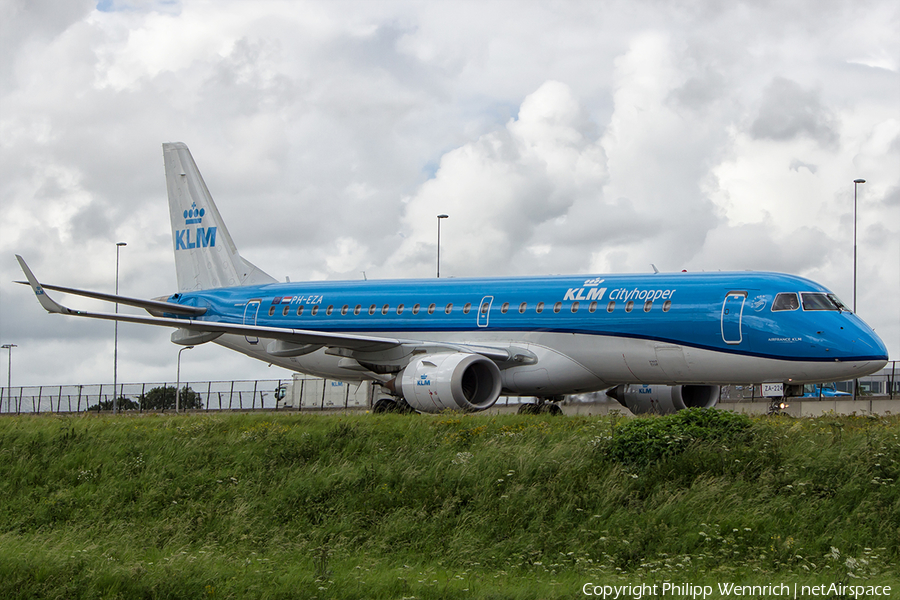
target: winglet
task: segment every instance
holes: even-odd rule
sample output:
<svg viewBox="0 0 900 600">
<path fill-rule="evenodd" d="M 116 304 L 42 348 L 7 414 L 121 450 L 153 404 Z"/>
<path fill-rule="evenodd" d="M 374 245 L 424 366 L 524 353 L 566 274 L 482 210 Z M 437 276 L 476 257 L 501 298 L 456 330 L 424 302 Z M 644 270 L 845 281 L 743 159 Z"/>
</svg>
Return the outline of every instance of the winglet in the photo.
<svg viewBox="0 0 900 600">
<path fill-rule="evenodd" d="M 49 298 L 24 260 L 20 255 L 15 255 L 25 275 L 37 298 L 44 309 L 51 313 L 67 314 L 71 314 L 71 311 Z"/>
</svg>

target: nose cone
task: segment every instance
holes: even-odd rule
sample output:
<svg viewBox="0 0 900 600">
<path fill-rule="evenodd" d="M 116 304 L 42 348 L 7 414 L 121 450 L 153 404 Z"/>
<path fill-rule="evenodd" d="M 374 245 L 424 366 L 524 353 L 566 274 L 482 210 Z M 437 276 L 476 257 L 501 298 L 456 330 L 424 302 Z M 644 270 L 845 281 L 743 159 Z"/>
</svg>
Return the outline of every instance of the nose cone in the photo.
<svg viewBox="0 0 900 600">
<path fill-rule="evenodd" d="M 878 371 L 884 367 L 888 359 L 887 348 L 878 335 L 863 321 L 857 315 L 844 311 L 805 311 L 801 314 L 804 321 L 804 326 L 795 330 L 802 335 L 797 337 L 807 343 L 806 348 L 809 369 L 802 378 L 809 381 L 842 380 L 862 377 Z M 817 367 L 809 366 L 813 363 L 818 363 Z"/>
<path fill-rule="evenodd" d="M 846 312 L 810 313 L 815 318 L 807 323 L 806 338 L 811 345 L 810 350 L 822 358 L 832 358 L 841 362 L 876 361 L 888 361 L 887 349 L 883 341 L 864 321 L 854 314 Z"/>
<path fill-rule="evenodd" d="M 861 319 L 855 315 L 852 316 L 856 331 L 856 343 L 862 357 L 867 357 L 871 360 L 887 362 L 889 358 L 887 347 L 881 338 Z"/>
<path fill-rule="evenodd" d="M 858 372 L 855 377 L 867 375 L 881 370 L 887 363 L 889 359 L 887 347 L 881 338 L 861 319 L 856 314 L 850 314 L 848 321 L 850 325 L 844 328 L 849 331 L 845 339 L 850 343 L 843 349 L 845 356 L 841 358 L 842 361 L 855 363 Z"/>
<path fill-rule="evenodd" d="M 877 352 L 880 357 L 885 363 L 889 360 L 889 356 L 887 348 L 883 341 L 873 332 L 872 334 L 874 343 L 877 347 Z"/>
</svg>

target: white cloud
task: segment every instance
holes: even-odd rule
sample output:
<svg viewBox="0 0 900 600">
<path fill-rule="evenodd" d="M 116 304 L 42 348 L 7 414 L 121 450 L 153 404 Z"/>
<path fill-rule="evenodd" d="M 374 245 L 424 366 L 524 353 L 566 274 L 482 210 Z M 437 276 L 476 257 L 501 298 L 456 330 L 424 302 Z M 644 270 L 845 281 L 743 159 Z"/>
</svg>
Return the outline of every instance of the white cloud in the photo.
<svg viewBox="0 0 900 600">
<path fill-rule="evenodd" d="M 784 141 L 806 136 L 815 140 L 823 146 L 834 146 L 837 142 L 837 125 L 833 114 L 823 105 L 819 94 L 815 91 L 805 90 L 795 82 L 777 76 L 765 89 L 759 111 L 751 126 L 750 131 L 754 138 Z"/>
<path fill-rule="evenodd" d="M 25 288 L 8 283 L 22 277 L 11 254 L 22 253 L 46 282 L 112 289 L 116 241 L 123 240 L 121 288 L 128 295 L 153 297 L 170 292 L 174 283 L 160 143 L 188 142 L 243 255 L 280 279 L 433 276 L 437 213 L 451 215 L 442 225 L 442 276 L 608 271 L 752 268 L 797 272 L 823 282 L 847 300 L 852 294 L 852 182 L 858 176 L 868 181 L 860 190 L 860 313 L 880 331 L 894 357 L 900 356 L 900 120 L 898 71 L 900 7 L 888 0 L 772 5 L 745 3 L 692 5 L 653 2 L 521 3 L 512 12 L 507 2 L 258 2 L 186 0 L 182 2 L 14 0 L 0 6 L 0 257 L 0 340 L 17 344 L 13 378 L 33 383 L 110 380 L 110 334 L 102 325 L 46 316 Z M 175 348 L 163 332 L 128 326 L 120 329 L 120 351 L 126 357 L 120 380 L 161 377 L 174 367 Z M 209 345 L 185 356 L 183 367 L 199 378 L 277 376 L 264 365 Z"/>
<path fill-rule="evenodd" d="M 447 213 L 451 218 L 444 225 L 443 269 L 446 273 L 461 276 L 533 271 L 535 256 L 550 256 L 551 250 L 536 255 L 529 249 L 536 244 L 553 247 L 578 245 L 579 240 L 560 236 L 561 224 L 577 203 L 598 201 L 606 175 L 606 161 L 593 125 L 567 85 L 550 80 L 524 100 L 517 118 L 509 121 L 505 126 L 443 156 L 437 173 L 406 201 L 405 213 L 402 221 L 404 240 L 394 257 L 386 261 L 401 273 L 430 274 L 436 253 L 436 214 Z M 572 268 L 586 268 L 589 253 L 585 252 L 575 263 Z"/>
</svg>

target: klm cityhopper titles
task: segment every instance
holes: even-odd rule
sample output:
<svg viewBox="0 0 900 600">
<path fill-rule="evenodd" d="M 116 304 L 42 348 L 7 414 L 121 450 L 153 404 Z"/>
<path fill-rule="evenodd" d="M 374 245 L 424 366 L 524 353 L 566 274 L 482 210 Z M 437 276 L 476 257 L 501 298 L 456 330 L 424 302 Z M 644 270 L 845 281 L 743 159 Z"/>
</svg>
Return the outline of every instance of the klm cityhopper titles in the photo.
<svg viewBox="0 0 900 600">
<path fill-rule="evenodd" d="M 185 144 L 168 142 L 163 146 L 178 287 L 177 293 L 150 301 L 39 283 L 21 257 L 17 257 L 41 305 L 52 313 L 173 327 L 172 342 L 190 346 L 211 341 L 260 360 L 300 372 L 337 380 L 378 382 L 392 397 L 379 400 L 377 408 L 434 412 L 445 410 L 477 411 L 489 408 L 501 394 L 537 397 L 544 409 L 559 409 L 550 402 L 567 395 L 615 388 L 620 391 L 648 385 L 667 386 L 665 402 L 650 394 L 620 399 L 634 411 L 671 411 L 690 406 L 712 407 L 717 402 L 719 384 L 779 382 L 797 384 L 857 378 L 880 370 L 888 359 L 886 347 L 876 334 L 827 289 L 807 279 L 778 273 L 687 273 L 640 275 L 584 275 L 539 277 L 280 283 L 241 257 Z M 57 304 L 44 290 L 53 290 L 143 308 L 150 316 L 79 311 Z"/>
</svg>

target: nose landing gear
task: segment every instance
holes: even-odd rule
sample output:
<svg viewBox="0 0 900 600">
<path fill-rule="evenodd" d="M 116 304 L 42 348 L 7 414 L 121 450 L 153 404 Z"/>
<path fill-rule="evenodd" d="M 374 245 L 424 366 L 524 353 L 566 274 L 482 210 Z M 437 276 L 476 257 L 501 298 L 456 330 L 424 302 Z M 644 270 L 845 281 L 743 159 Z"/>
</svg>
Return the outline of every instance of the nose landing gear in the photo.
<svg viewBox="0 0 900 600">
<path fill-rule="evenodd" d="M 771 401 L 766 414 L 770 416 L 779 415 L 788 415 L 785 411 L 789 406 L 789 405 L 782 396 L 781 398 L 776 397 L 771 400 Z"/>
</svg>

